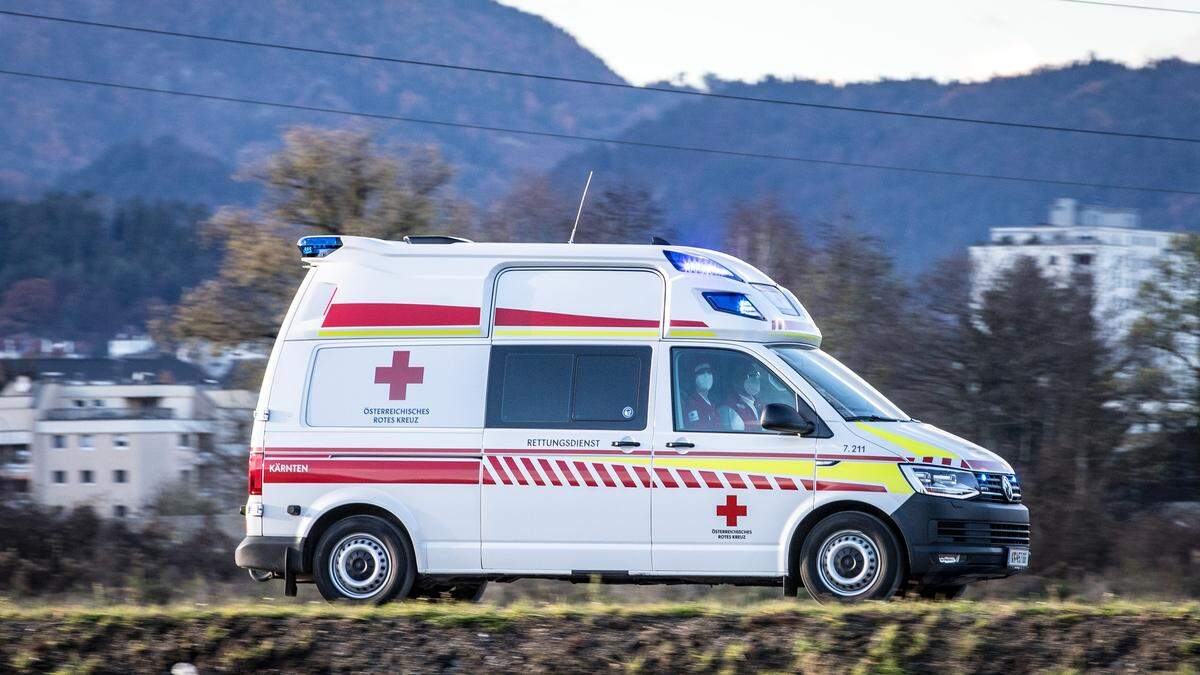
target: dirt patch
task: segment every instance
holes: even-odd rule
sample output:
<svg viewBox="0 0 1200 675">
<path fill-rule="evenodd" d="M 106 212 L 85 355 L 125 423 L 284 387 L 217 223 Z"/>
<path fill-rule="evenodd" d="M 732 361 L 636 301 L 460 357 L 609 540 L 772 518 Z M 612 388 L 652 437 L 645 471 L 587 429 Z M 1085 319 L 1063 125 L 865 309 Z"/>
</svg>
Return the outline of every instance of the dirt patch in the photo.
<svg viewBox="0 0 1200 675">
<path fill-rule="evenodd" d="M 640 607 L 588 606 L 511 607 L 423 605 L 367 610 L 317 607 L 185 609 L 0 610 L 0 671 L 51 672 L 62 669 L 91 673 L 167 672 L 177 663 L 191 663 L 201 672 L 591 672 L 616 670 L 667 673 L 781 671 L 832 672 L 946 672 L 1015 673 L 1041 671 L 1135 672 L 1200 670 L 1200 609 L 1193 605 L 1105 606 L 957 603 L 939 605 L 912 603 L 853 609 L 776 604 L 734 609 L 694 605 Z"/>
</svg>

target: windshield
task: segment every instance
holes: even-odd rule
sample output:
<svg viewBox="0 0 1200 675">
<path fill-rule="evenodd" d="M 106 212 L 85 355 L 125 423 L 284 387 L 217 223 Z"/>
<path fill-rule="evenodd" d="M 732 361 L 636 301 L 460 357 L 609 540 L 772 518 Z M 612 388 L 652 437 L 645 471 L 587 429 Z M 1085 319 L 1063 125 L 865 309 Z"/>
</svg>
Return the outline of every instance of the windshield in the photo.
<svg viewBox="0 0 1200 675">
<path fill-rule="evenodd" d="M 777 346 L 771 348 L 806 381 L 813 386 L 828 403 L 847 421 L 911 421 L 907 415 L 855 373 L 832 357 L 819 349 L 794 346 Z"/>
</svg>

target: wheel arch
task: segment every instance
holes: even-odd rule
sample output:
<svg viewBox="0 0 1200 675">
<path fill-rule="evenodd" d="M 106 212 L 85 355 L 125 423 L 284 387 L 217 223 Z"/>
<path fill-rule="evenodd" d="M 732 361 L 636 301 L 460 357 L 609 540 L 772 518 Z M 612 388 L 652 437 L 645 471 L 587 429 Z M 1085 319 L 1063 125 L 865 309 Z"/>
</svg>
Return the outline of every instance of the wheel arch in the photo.
<svg viewBox="0 0 1200 675">
<path fill-rule="evenodd" d="M 805 515 L 795 527 L 789 540 L 786 556 L 786 572 L 789 585 L 799 585 L 799 559 L 804 540 L 815 525 L 828 516 L 843 512 L 860 512 L 876 517 L 892 532 L 901 550 L 900 560 L 902 565 L 901 574 L 901 584 L 906 579 L 908 574 L 910 553 L 906 539 L 896 522 L 884 511 L 878 507 L 867 502 L 844 499 L 824 503 Z"/>
<path fill-rule="evenodd" d="M 318 542 L 323 534 L 337 522 L 345 518 L 359 515 L 376 516 L 395 526 L 408 543 L 413 552 L 418 574 L 423 567 L 421 557 L 416 548 L 413 538 L 404 522 L 391 511 L 378 505 L 360 502 L 352 502 L 338 505 L 325 511 L 310 526 L 304 540 L 303 560 L 305 571 L 313 570 L 313 556 Z"/>
</svg>

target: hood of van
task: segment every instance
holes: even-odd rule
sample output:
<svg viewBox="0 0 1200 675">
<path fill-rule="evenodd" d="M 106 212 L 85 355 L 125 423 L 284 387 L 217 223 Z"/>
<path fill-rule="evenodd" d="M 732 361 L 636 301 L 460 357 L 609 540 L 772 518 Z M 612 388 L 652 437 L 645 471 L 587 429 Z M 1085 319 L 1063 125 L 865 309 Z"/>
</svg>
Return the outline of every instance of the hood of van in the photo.
<svg viewBox="0 0 1200 675">
<path fill-rule="evenodd" d="M 1011 466 L 998 455 L 984 448 L 929 424 L 917 422 L 852 422 L 847 425 L 854 433 L 863 439 L 901 456 L 912 462 L 936 464 L 979 471 L 1013 473 Z"/>
</svg>

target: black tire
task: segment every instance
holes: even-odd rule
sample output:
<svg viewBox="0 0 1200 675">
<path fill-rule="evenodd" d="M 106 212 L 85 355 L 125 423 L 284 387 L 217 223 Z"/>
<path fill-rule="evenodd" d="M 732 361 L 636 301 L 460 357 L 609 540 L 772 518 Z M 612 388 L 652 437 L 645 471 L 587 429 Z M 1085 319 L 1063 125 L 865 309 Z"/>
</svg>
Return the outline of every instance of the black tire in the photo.
<svg viewBox="0 0 1200 675">
<path fill-rule="evenodd" d="M 835 602 L 850 603 L 872 600 L 888 600 L 894 595 L 903 577 L 903 560 L 897 539 L 888 527 L 876 517 L 862 512 L 848 511 L 833 514 L 818 522 L 807 535 L 802 545 L 799 562 L 799 571 L 804 587 L 815 600 L 821 603 Z"/>
<path fill-rule="evenodd" d="M 946 601 L 955 600 L 961 597 L 965 593 L 966 587 L 965 583 L 956 585 L 932 585 L 919 587 L 916 591 L 919 598 L 936 601 L 942 600 Z"/>
<path fill-rule="evenodd" d="M 450 591 L 451 598 L 458 601 L 475 602 L 479 602 L 487 587 L 487 580 L 482 581 L 456 584 Z"/>
<path fill-rule="evenodd" d="M 327 601 L 354 604 L 384 604 L 397 597 L 407 597 L 416 576 L 415 557 L 408 537 L 393 524 L 376 516 L 359 515 L 347 517 L 333 524 L 319 539 L 313 557 L 313 577 L 319 592 Z"/>
</svg>

